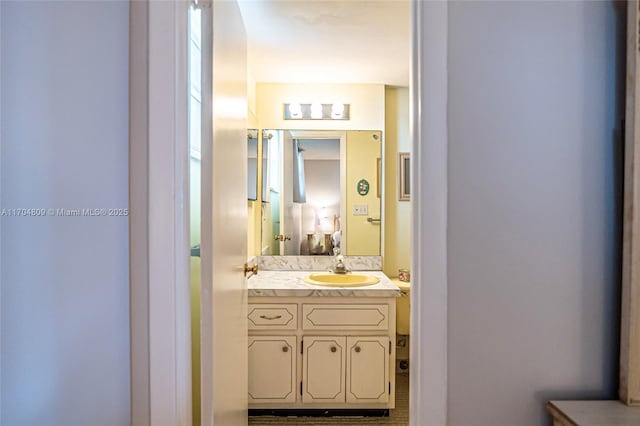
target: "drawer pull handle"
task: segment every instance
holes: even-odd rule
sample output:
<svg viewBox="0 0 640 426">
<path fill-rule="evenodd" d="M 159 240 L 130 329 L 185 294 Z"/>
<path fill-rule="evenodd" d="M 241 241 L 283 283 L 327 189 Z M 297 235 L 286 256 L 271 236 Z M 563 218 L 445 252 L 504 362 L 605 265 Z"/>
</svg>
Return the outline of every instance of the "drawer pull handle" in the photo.
<svg viewBox="0 0 640 426">
<path fill-rule="evenodd" d="M 288 346 L 283 346 L 282 348 L 282 352 L 286 352 L 284 353 L 288 352 L 289 349 Z"/>
<path fill-rule="evenodd" d="M 355 352 L 359 353 L 360 351 L 361 353 L 361 348 L 358 346 L 355 347 Z"/>
<path fill-rule="evenodd" d="M 335 353 L 337 350 L 338 349 L 334 346 L 333 345 L 330 349 L 332 353 Z"/>
<path fill-rule="evenodd" d="M 282 318 L 282 315 L 278 315 L 270 317 L 265 315 L 260 315 L 261 320 L 262 319 L 269 320 L 274 320 Z"/>
</svg>

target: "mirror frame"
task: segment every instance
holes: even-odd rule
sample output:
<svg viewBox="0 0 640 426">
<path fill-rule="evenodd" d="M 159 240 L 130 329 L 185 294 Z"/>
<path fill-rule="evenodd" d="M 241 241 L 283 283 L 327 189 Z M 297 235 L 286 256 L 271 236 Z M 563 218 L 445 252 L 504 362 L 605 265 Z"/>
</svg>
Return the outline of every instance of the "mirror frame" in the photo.
<svg viewBox="0 0 640 426">
<path fill-rule="evenodd" d="M 249 188 L 250 186 L 249 177 L 251 174 L 249 168 L 249 163 L 247 170 L 247 201 L 258 201 L 258 194 L 259 188 L 258 183 L 258 163 L 261 158 L 259 150 L 259 137 L 258 139 L 259 131 L 256 129 L 247 129 L 247 162 L 252 157 L 249 157 L 250 153 L 249 147 L 251 142 L 250 141 L 254 139 L 256 140 L 255 155 L 256 153 L 255 176 L 255 197 L 253 198 L 250 197 Z"/>
<path fill-rule="evenodd" d="M 261 197 L 260 199 L 262 203 L 266 203 L 267 198 L 268 186 L 269 178 L 268 180 L 269 172 L 268 156 L 269 150 L 269 143 L 273 135 L 266 130 L 258 130 L 259 139 L 259 145 L 261 145 L 260 159 L 261 165 L 261 180 L 260 184 L 261 188 Z M 265 152 L 267 156 L 265 158 Z"/>
</svg>

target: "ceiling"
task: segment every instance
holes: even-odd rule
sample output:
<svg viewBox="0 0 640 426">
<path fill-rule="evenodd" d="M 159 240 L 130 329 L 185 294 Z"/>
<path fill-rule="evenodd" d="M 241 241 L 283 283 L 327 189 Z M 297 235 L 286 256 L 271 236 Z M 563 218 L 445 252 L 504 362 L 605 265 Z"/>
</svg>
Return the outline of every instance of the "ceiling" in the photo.
<svg viewBox="0 0 640 426">
<path fill-rule="evenodd" d="M 248 36 L 249 65 L 252 76 L 256 82 L 325 83 L 374 83 L 401 86 L 409 86 L 410 38 L 410 2 L 406 0 L 359 1 L 355 0 L 328 1 L 324 0 L 238 0 Z"/>
</svg>

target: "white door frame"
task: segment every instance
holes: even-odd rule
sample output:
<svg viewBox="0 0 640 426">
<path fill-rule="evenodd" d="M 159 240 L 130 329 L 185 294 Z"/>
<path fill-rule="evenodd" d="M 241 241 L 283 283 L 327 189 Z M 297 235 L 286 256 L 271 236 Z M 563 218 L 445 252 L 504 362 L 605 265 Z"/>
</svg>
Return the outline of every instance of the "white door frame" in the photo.
<svg viewBox="0 0 640 426">
<path fill-rule="evenodd" d="M 187 177 L 186 102 L 186 45 L 186 1 L 156 2 L 148 1 L 131 1 L 131 133 L 130 137 L 131 283 L 132 425 L 168 424 L 191 424 L 188 258 L 188 245 L 185 210 L 188 199 Z M 413 271 L 412 306 L 421 308 L 411 310 L 412 337 L 410 407 L 412 425 L 445 425 L 447 421 L 447 37 L 448 5 L 446 1 L 436 2 L 412 2 L 412 50 L 411 107 L 413 150 L 412 184 L 413 188 Z"/>
<path fill-rule="evenodd" d="M 448 3 L 444 1 L 424 2 L 415 0 L 412 4 L 412 56 L 411 79 L 411 128 L 413 144 L 411 175 L 412 173 L 413 241 L 411 306 L 410 419 L 412 425 L 424 425 L 437 426 L 447 424 L 447 196 L 447 173 L 448 149 L 447 116 L 448 80 L 447 75 Z"/>
<path fill-rule="evenodd" d="M 2 426 L 2 385 L 2 349 L 1 338 L 0 340 L 0 426 Z M 1 265 L 0 268 L 0 334 L 2 329 L 2 280 Z M 0 130 L 2 127 L 2 115 L 1 104 L 0 107 Z M 0 154 L 2 151 L 2 132 L 0 132 Z M 0 249 L 1 247 L 1 240 L 2 236 L 1 221 L 0 222 Z M 0 56 L 0 78 L 1 80 L 2 60 Z M 2 18 L 2 6 L 0 3 L 0 23 Z M 0 84 L 0 100 L 2 97 L 2 90 Z M 1 32 L 0 34 L 0 46 L 2 41 Z M 2 199 L 2 195 L 0 190 L 0 200 Z M 0 250 L 0 260 L 2 255 Z M 1 163 L 1 155 L 0 157 L 0 165 Z M 1 175 L 1 167 L 0 169 L 0 177 Z"/>
<path fill-rule="evenodd" d="M 187 73 L 187 22 L 188 2 L 180 0 L 170 2 L 146 0 L 130 1 L 130 271 L 131 423 L 135 425 L 191 425 L 191 366 L 188 207 L 188 169 L 187 108 L 188 96 Z"/>
</svg>

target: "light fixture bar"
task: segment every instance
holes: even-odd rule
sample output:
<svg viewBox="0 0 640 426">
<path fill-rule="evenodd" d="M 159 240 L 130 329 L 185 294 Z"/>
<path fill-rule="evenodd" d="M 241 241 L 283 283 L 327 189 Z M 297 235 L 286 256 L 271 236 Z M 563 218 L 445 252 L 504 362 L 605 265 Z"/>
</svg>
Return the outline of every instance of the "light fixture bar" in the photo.
<svg viewBox="0 0 640 426">
<path fill-rule="evenodd" d="M 309 103 L 285 103 L 283 106 L 283 115 L 285 120 L 350 120 L 350 104 L 335 103 L 331 104 Z"/>
</svg>

